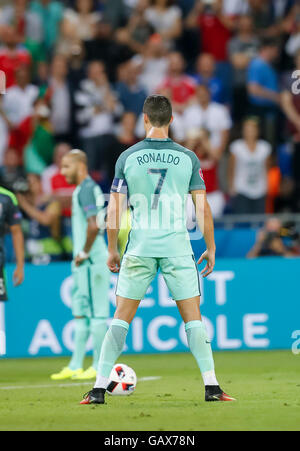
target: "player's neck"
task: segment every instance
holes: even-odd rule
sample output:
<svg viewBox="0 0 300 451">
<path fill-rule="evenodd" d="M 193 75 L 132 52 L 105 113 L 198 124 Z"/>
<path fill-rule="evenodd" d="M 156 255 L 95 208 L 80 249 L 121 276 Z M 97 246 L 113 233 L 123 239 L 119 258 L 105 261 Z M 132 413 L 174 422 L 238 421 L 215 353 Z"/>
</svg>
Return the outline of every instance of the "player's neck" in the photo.
<svg viewBox="0 0 300 451">
<path fill-rule="evenodd" d="M 83 173 L 79 173 L 77 176 L 77 182 L 76 184 L 77 186 L 81 184 L 88 176 L 88 172 L 82 172 Z"/>
<path fill-rule="evenodd" d="M 160 128 L 152 127 L 148 130 L 147 129 L 146 137 L 150 139 L 168 139 L 169 137 L 168 129 L 169 128 L 165 127 Z"/>
</svg>

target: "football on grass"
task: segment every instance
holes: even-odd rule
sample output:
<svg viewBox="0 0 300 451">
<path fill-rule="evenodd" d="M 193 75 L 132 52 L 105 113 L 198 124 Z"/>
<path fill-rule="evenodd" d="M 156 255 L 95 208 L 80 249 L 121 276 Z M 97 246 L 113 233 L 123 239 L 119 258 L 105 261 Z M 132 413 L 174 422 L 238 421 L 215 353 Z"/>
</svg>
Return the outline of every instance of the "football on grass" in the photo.
<svg viewBox="0 0 300 451">
<path fill-rule="evenodd" d="M 108 384 L 107 392 L 112 395 L 122 396 L 131 395 L 134 391 L 136 387 L 137 379 L 136 375 L 134 370 L 128 366 L 124 364 L 119 363 L 114 366 L 111 372 L 110 377 L 109 386 Z"/>
</svg>

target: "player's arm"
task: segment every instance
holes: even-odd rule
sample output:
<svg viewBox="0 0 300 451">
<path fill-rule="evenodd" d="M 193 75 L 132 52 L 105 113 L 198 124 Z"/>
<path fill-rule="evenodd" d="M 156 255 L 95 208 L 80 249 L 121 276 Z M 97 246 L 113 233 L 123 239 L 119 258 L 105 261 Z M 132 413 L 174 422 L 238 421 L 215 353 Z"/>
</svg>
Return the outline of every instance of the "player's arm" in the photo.
<svg viewBox="0 0 300 451">
<path fill-rule="evenodd" d="M 122 215 L 125 209 L 126 203 L 126 195 L 119 192 L 115 192 L 111 191 L 110 201 L 108 206 L 107 219 L 107 226 L 108 246 L 108 250 L 109 254 L 107 264 L 111 272 L 119 272 L 120 264 L 120 255 L 118 249 L 118 238 L 120 227 Z"/>
<path fill-rule="evenodd" d="M 192 173 L 190 181 L 189 191 L 190 191 L 195 208 L 197 222 L 202 233 L 206 244 L 207 250 L 203 253 L 198 262 L 199 265 L 205 260 L 207 261 L 207 265 L 201 272 L 205 278 L 213 271 L 215 263 L 215 253 L 216 249 L 214 237 L 214 225 L 211 210 L 207 200 L 205 184 L 199 160 L 195 154 L 192 154 Z"/>
<path fill-rule="evenodd" d="M 14 285 L 17 286 L 23 283 L 24 277 L 24 238 L 22 230 L 20 224 L 11 225 L 10 229 L 12 236 L 13 245 L 15 253 L 16 259 L 16 267 L 13 276 Z"/>
<path fill-rule="evenodd" d="M 197 222 L 202 233 L 206 244 L 207 249 L 206 250 L 199 259 L 198 264 L 200 264 L 205 260 L 207 261 L 207 265 L 201 272 L 205 278 L 213 271 L 215 263 L 215 255 L 216 249 L 214 237 L 214 226 L 213 219 L 210 207 L 208 203 L 205 190 L 194 190 L 191 191 L 193 202 L 195 207 Z"/>
<path fill-rule="evenodd" d="M 97 236 L 99 232 L 96 216 L 92 216 L 88 218 L 87 234 L 86 239 L 86 240 L 83 251 L 88 254 L 90 252 L 95 240 L 96 240 Z"/>
<path fill-rule="evenodd" d="M 89 258 L 89 254 L 96 239 L 99 232 L 99 229 L 97 223 L 97 217 L 95 216 L 91 216 L 87 219 L 88 223 L 87 226 L 86 239 L 85 244 L 83 249 L 75 258 L 75 264 L 76 266 L 80 266 L 83 262 Z"/>
<path fill-rule="evenodd" d="M 9 202 L 7 221 L 12 237 L 13 244 L 16 260 L 16 267 L 13 276 L 13 281 L 15 286 L 19 285 L 23 282 L 24 278 L 24 238 L 21 226 L 21 222 L 22 216 L 20 211 L 18 207 L 18 203 L 16 197 L 12 195 Z"/>
<path fill-rule="evenodd" d="M 75 265 L 79 266 L 85 261 L 89 258 L 89 254 L 96 239 L 99 233 L 99 229 L 97 221 L 98 209 L 96 196 L 93 187 L 86 187 L 82 189 L 79 195 L 79 202 L 87 221 L 86 240 L 83 248 L 75 258 Z"/>
<path fill-rule="evenodd" d="M 122 154 L 117 161 L 115 168 L 115 176 L 111 188 L 111 192 L 107 215 L 107 225 L 108 247 L 109 254 L 107 264 L 110 270 L 115 273 L 119 272 L 120 266 L 120 256 L 118 248 L 118 235 L 119 233 L 122 215 L 126 207 L 126 203 L 128 188 L 124 172 L 124 164 L 125 160 Z"/>
</svg>

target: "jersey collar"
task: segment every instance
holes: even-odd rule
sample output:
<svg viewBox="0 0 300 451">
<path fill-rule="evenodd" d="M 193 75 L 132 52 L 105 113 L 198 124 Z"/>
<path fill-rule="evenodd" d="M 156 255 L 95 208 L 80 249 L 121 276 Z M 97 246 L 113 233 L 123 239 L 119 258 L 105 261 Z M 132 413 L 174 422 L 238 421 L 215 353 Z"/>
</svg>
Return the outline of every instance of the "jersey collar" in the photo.
<svg viewBox="0 0 300 451">
<path fill-rule="evenodd" d="M 149 142 L 154 141 L 164 142 L 168 142 L 172 141 L 171 138 L 145 138 L 144 142 L 145 141 L 151 141 Z"/>
</svg>

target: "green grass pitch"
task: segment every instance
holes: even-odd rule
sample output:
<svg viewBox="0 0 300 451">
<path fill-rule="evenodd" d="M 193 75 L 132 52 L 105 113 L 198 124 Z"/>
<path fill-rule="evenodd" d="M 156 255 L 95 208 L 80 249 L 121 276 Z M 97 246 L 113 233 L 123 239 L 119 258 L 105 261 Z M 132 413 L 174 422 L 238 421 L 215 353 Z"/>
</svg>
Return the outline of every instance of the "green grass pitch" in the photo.
<svg viewBox="0 0 300 451">
<path fill-rule="evenodd" d="M 129 365 L 134 368 L 139 378 L 151 376 L 161 376 L 159 380 L 139 382 L 135 393 L 128 397 L 107 397 L 107 404 L 102 406 L 80 406 L 79 402 L 85 392 L 89 390 L 92 384 L 76 385 L 70 381 L 63 381 L 68 386 L 59 386 L 60 382 L 51 382 L 49 375 L 64 366 L 68 360 L 64 358 L 55 358 L 12 360 L 0 359 L 0 430 L 53 430 L 162 431 L 242 430 L 300 430 L 300 381 L 299 377 L 300 355 L 294 355 L 289 351 L 270 351 L 258 352 L 215 352 L 215 359 L 218 379 L 225 391 L 239 400 L 235 403 L 205 403 L 202 380 L 192 356 L 188 354 L 168 354 L 133 356 L 122 356 L 118 361 Z"/>
</svg>

